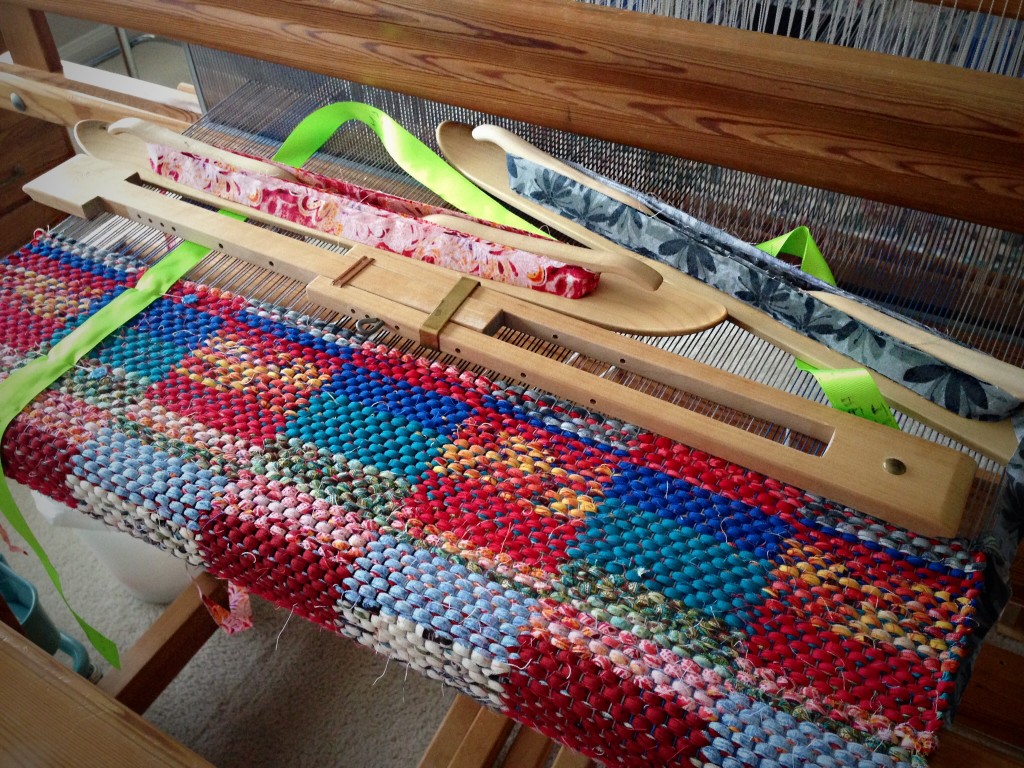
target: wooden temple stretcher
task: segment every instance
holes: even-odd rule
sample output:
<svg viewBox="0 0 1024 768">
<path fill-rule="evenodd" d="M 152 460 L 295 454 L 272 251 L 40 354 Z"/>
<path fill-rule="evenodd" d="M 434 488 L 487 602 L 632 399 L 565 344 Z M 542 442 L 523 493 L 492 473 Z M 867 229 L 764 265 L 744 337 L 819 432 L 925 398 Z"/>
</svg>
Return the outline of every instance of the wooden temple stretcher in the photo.
<svg viewBox="0 0 1024 768">
<path fill-rule="evenodd" d="M 782 38 L 756 42 L 700 25 L 652 23 L 639 16 L 533 1 L 515 11 L 468 1 L 439 9 L 424 1 L 374 7 L 292 5 L 286 19 L 272 2 L 238 12 L 228 4 L 208 3 L 188 9 L 162 3 L 7 3 L 0 5 L 0 23 L 15 62 L 0 73 L 0 89 L 19 96 L 27 114 L 67 125 L 83 118 L 139 117 L 181 130 L 192 119 L 182 111 L 85 88 L 61 78 L 38 11 L 50 10 L 131 26 L 373 84 L 384 66 L 392 88 L 543 124 L 998 226 L 1019 231 L 1022 182 L 1021 84 L 902 61 L 897 74 L 873 55 L 842 51 L 824 63 L 803 57 L 800 45 Z M 423 265 L 392 266 L 396 257 L 356 247 L 344 255 L 329 254 L 330 267 L 310 271 L 301 255 L 312 247 L 289 240 L 274 250 L 275 268 L 309 284 L 307 296 L 355 315 L 379 316 L 400 334 L 432 342 L 436 347 L 685 441 L 702 431 L 709 450 L 897 523 L 953 534 L 958 525 L 973 471 L 961 454 L 911 439 L 880 443 L 865 423 L 705 368 L 682 369 L 670 355 L 479 285 L 437 325 L 426 323 L 459 280 Z M 79 157 L 33 184 L 36 198 L 88 216 L 103 208 L 181 235 L 266 267 L 266 233 L 255 239 L 247 227 L 139 188 L 119 166 Z M 830 445 L 824 457 L 782 451 L 773 444 L 655 409 L 655 399 L 595 378 L 567 383 L 559 366 L 488 337 L 499 324 L 632 369 L 657 380 L 798 430 Z M 468 702 L 458 703 L 424 764 L 455 764 L 499 747 L 512 725 Z M 188 659 L 186 642 L 168 662 L 154 653 L 162 627 L 130 654 L 126 671 L 108 674 L 101 686 L 143 710 L 160 689 L 134 673 L 171 675 Z M 1006 459 L 1010 450 L 1005 424 L 958 439 Z M 420 66 L 420 54 L 446 50 L 457 35 L 460 53 L 438 73 Z M 791 107 L 804 97 L 777 83 L 800 81 L 822 106 L 811 115 Z M 934 764 L 957 764 L 950 748 L 985 751 L 987 747 L 954 735 Z M 959 428 L 950 417 L 901 401 L 900 405 L 942 428 Z M 873 480 L 850 485 L 843 477 L 851 463 L 874 467 Z M 897 476 L 883 468 L 893 452 L 911 471 Z M 339 286 L 334 280 L 361 259 L 373 262 Z M 828 354 L 794 343 L 794 352 L 829 364 Z M 281 40 L 271 53 L 259 36 L 237 33 L 248 28 Z M 180 607 L 169 612 L 168 625 L 181 615 L 202 626 L 202 619 Z M 774 95 L 772 99 L 735 97 L 749 88 Z M 507 60 L 519 79 L 493 68 L 494 60 Z M 442 745 L 454 738 L 464 748 L 446 756 Z M 412 277 L 416 286 L 394 291 L 394 282 Z M 743 129 L 708 131 L 707 126 L 728 123 Z M 542 743 L 515 748 L 547 753 Z M 312 30 L 329 30 L 330 45 Z M 600 91 L 600 105 L 587 97 Z"/>
</svg>

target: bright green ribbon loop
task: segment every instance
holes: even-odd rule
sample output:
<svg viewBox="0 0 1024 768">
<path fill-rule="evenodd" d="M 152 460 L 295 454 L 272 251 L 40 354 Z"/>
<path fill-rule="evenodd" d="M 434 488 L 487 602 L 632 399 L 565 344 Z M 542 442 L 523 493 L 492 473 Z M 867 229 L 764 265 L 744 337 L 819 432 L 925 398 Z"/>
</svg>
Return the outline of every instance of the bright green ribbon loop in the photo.
<svg viewBox="0 0 1024 768">
<path fill-rule="evenodd" d="M 492 222 L 546 236 L 543 232 L 490 197 L 435 153 L 430 148 L 383 111 L 370 105 L 356 102 L 340 102 L 317 109 L 301 121 L 285 140 L 274 159 L 293 167 L 300 167 L 322 147 L 344 123 L 353 120 L 363 123 L 375 132 L 391 156 L 408 174 L 454 207 L 472 216 Z"/>
<path fill-rule="evenodd" d="M 888 426 L 899 429 L 891 410 L 870 373 L 864 367 L 844 369 L 821 369 L 798 359 L 794 362 L 798 368 L 811 374 L 816 380 L 832 406 L 837 409 Z M 801 270 L 835 287 L 836 282 L 832 273 L 806 226 L 800 226 L 792 231 L 756 246 L 776 258 L 781 253 L 801 258 Z"/>
<path fill-rule="evenodd" d="M 800 226 L 790 232 L 758 245 L 755 247 L 777 258 L 781 252 L 801 259 L 800 270 L 832 286 L 836 286 L 836 281 L 827 263 L 813 239 L 809 230 L 806 226 Z"/>
<path fill-rule="evenodd" d="M 865 368 L 835 369 L 819 369 L 801 360 L 795 360 L 795 366 L 809 373 L 814 377 L 834 408 L 893 428 L 900 429 L 891 411 L 870 374 Z"/>
</svg>

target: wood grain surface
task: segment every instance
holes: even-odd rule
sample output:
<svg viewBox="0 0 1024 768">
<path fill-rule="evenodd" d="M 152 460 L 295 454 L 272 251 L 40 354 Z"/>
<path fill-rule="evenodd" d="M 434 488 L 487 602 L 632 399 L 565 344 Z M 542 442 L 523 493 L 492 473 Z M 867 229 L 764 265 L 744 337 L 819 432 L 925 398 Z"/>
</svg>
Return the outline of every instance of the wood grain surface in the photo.
<svg viewBox="0 0 1024 768">
<path fill-rule="evenodd" d="M 1024 81 L 873 53 L 558 0 L 496 3 L 485 0 L 321 0 L 252 0 L 243 5 L 226 0 L 187 4 L 170 0 L 17 0 L 16 4 L 118 24 L 420 96 L 708 162 L 1015 230 L 1024 228 Z"/>
<path fill-rule="evenodd" d="M 453 122 L 444 122 L 437 128 L 437 136 L 443 155 L 460 171 L 492 195 L 580 243 L 599 249 L 615 250 L 620 247 L 575 222 L 562 217 L 545 207 L 517 195 L 510 189 L 503 150 L 489 142 L 474 140 L 469 126 Z M 892 380 L 876 374 L 873 378 L 887 401 L 926 424 L 936 428 L 990 457 L 1005 463 L 1012 457 L 1018 444 L 1011 421 L 985 422 L 959 416 L 926 399 Z M 702 282 L 676 272 L 692 293 L 721 302 L 727 309 L 731 321 L 793 355 L 819 367 L 843 368 L 851 366 L 851 360 L 828 347 L 812 340 L 740 301 Z"/>
<path fill-rule="evenodd" d="M 100 765 L 110 768 L 135 768 L 139 766 L 192 766 L 196 768 L 212 768 L 208 762 L 164 734 L 4 625 L 0 624 L 0 679 L 5 701 L 3 715 L 0 719 L 0 762 L 11 767 L 61 766 L 65 768 L 89 768 Z"/>
<path fill-rule="evenodd" d="M 44 71 L 60 72 L 62 68 L 57 48 L 44 15 L 41 11 L 0 2 L 0 27 L 4 30 L 5 50 L 9 49 L 14 63 Z"/>
<path fill-rule="evenodd" d="M 81 120 L 96 119 L 110 122 L 127 117 L 140 117 L 176 131 L 183 131 L 198 118 L 198 114 L 184 109 L 119 93 L 115 91 L 70 80 L 57 73 L 48 73 L 22 66 L 0 63 L 0 108 L 12 110 L 11 96 L 17 93 L 27 106 L 24 115 L 71 128 Z"/>
<path fill-rule="evenodd" d="M 22 205 L 0 215 L 0 250 L 5 254 L 12 252 L 31 239 L 34 231 L 38 228 L 45 228 L 56 224 L 65 218 L 67 214 L 29 199 Z"/>
<path fill-rule="evenodd" d="M 31 179 L 69 158 L 73 153 L 65 130 L 61 127 L 45 123 L 11 112 L 0 112 L 0 194 L 0 216 L 4 216 L 27 202 L 28 198 L 22 190 L 22 186 Z"/>
<path fill-rule="evenodd" d="M 220 604 L 227 605 L 227 583 L 201 572 L 164 611 L 157 620 L 121 658 L 121 669 L 109 670 L 98 684 L 98 688 L 139 714 L 144 713 L 218 628 L 199 593 Z"/>
<path fill-rule="evenodd" d="M 419 763 L 419 768 L 541 768 L 549 763 L 551 751 L 558 750 L 551 764 L 552 768 L 591 768 L 593 761 L 567 747 L 555 745 L 549 738 L 524 725 L 513 734 L 515 723 L 506 716 L 487 709 L 465 696 L 460 695 L 456 698 Z M 494 762 L 504 749 L 504 756 Z"/>
<path fill-rule="evenodd" d="M 988 642 L 982 649 L 972 671 L 971 680 L 960 703 L 954 722 L 956 728 L 982 735 L 986 740 L 993 740 L 1024 754 L 1024 688 L 1020 685 L 1024 678 L 1024 656 Z"/>
<path fill-rule="evenodd" d="M 940 734 L 940 747 L 928 760 L 929 768 L 1020 768 L 1024 768 L 1024 759 L 1019 755 L 1001 752 L 993 744 L 967 736 L 955 731 L 945 731 Z"/>
<path fill-rule="evenodd" d="M 726 314 L 724 307 L 712 297 L 698 297 L 684 287 L 685 279 L 678 271 L 650 262 L 662 282 L 655 292 L 617 274 L 604 274 L 596 291 L 588 296 L 572 300 L 523 286 L 487 281 L 493 289 L 620 331 L 651 335 L 670 335 L 692 333 L 712 326 L 723 320 Z M 357 243 L 344 237 L 329 235 L 234 202 L 176 183 L 149 170 L 142 141 L 130 134 L 111 135 L 95 120 L 76 125 L 75 136 L 89 155 L 115 163 L 125 162 L 122 173 L 134 172 L 143 181 L 220 209 L 233 211 L 249 219 L 273 225 L 289 231 L 318 239 L 329 239 L 340 245 L 351 247 Z M 71 190 L 62 191 L 54 189 L 57 195 L 67 198 Z M 88 193 L 88 185 L 73 184 L 75 188 Z M 128 199 L 136 195 L 135 190 L 130 187 L 126 192 Z M 203 233 L 194 233 L 193 237 L 201 238 Z"/>
</svg>

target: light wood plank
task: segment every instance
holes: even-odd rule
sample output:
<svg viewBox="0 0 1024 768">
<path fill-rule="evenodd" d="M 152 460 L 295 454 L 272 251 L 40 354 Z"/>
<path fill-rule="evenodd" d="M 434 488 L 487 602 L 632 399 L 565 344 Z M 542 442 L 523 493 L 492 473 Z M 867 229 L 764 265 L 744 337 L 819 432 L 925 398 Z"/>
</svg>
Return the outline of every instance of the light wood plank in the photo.
<svg viewBox="0 0 1024 768">
<path fill-rule="evenodd" d="M 877 329 L 881 330 L 950 365 L 954 366 L 1002 389 L 1014 397 L 1024 400 L 1024 370 L 979 351 L 961 345 L 915 326 L 909 325 L 846 296 L 840 296 L 822 291 L 810 291 L 811 295 L 823 302 Z"/>
<path fill-rule="evenodd" d="M 1010 229 L 1023 229 L 1024 164 L 1009 159 L 1024 157 L 1024 81 L 840 47 L 568 2 L 493 3 L 486 0 L 392 0 L 373 3 L 257 0 L 242 5 L 226 0 L 197 4 L 142 0 L 18 0 L 17 4 L 109 22 L 510 117 L 735 168 Z"/>
<path fill-rule="evenodd" d="M 419 763 L 419 768 L 447 768 L 473 723 L 482 706 L 468 697 L 459 695 L 453 703 Z"/>
<path fill-rule="evenodd" d="M 202 113 L 196 96 L 177 89 L 138 79 L 118 73 L 89 67 L 64 60 L 63 64 L 64 72 L 63 77 L 73 82 L 73 87 L 83 93 L 87 93 L 114 101 L 131 105 L 135 100 L 154 104 L 149 110 L 172 116 L 183 115 L 182 119 L 191 122 Z M 41 81 L 59 84 L 63 83 L 57 75 L 39 72 L 35 74 Z"/>
<path fill-rule="evenodd" d="M 442 152 L 453 165 L 491 194 L 578 242 L 602 250 L 624 250 L 579 224 L 556 214 L 547 208 L 517 195 L 511 190 L 506 167 L 504 150 L 490 142 L 473 139 L 471 126 L 447 121 L 438 127 L 437 136 Z M 886 377 L 873 375 L 874 380 L 887 401 L 914 417 L 992 458 L 1005 463 L 1015 454 L 1018 443 L 1011 421 L 989 422 L 964 418 L 945 409 Z M 702 282 L 677 273 L 689 291 L 704 298 L 718 300 L 726 309 L 731 321 L 748 331 L 799 358 L 824 368 L 846 368 L 854 364 L 850 359 L 778 322 L 766 314 Z M 1013 367 L 1002 364 L 1000 371 Z"/>
<path fill-rule="evenodd" d="M 440 335 L 440 349 L 616 417 L 927 535 L 953 535 L 958 529 L 976 464 L 964 454 L 691 361 L 481 286 L 459 309 Z M 125 189 L 125 168 L 117 168 L 80 155 L 25 187 L 34 198 L 81 216 L 109 210 L 308 283 L 307 296 L 324 306 L 349 314 L 379 317 L 395 332 L 417 340 L 423 323 L 460 276 L 434 266 L 360 246 L 341 256 L 130 185 Z M 503 317 L 505 324 L 582 351 L 616 366 L 828 442 L 824 455 L 811 455 L 680 407 L 669 407 L 661 400 L 584 371 L 568 371 L 563 364 L 488 336 Z M 335 286 L 332 279 L 364 255 L 375 261 L 344 286 Z M 893 475 L 883 468 L 890 457 L 903 461 L 907 472 Z"/>
<path fill-rule="evenodd" d="M 554 745 L 550 738 L 527 726 L 522 726 L 516 736 L 502 764 L 502 768 L 543 768 Z"/>
<path fill-rule="evenodd" d="M 499 753 L 514 725 L 513 721 L 503 715 L 488 709 L 481 707 L 477 713 L 469 730 L 453 756 L 449 766 L 453 768 L 490 768 Z"/>
<path fill-rule="evenodd" d="M 887 301 L 896 306 L 912 305 L 923 285 L 927 286 L 932 311 L 938 316 L 962 311 L 964 324 L 985 328 L 998 327 L 1008 317 L 1024 317 L 1024 284 L 1019 276 L 988 272 L 986 267 L 974 263 L 972 259 L 940 259 L 929 249 L 919 251 L 901 245 L 899 259 L 890 259 L 879 255 L 889 253 L 888 234 L 871 229 L 858 233 L 843 261 L 834 264 L 837 283 L 853 293 L 868 295 L 879 286 L 886 286 Z M 1014 354 L 1021 340 L 1009 338 L 991 345 L 996 356 L 1005 357 Z M 970 344 L 972 336 L 967 333 L 960 338 Z M 906 275 L 916 275 L 913 280 L 904 279 Z M 983 333 L 976 331 L 978 338 L 985 338 Z"/>
<path fill-rule="evenodd" d="M 557 754 L 556 758 L 552 764 L 551 768 L 592 768 L 595 764 L 591 759 L 567 747 L 562 747 Z"/>
<path fill-rule="evenodd" d="M 142 714 L 178 674 L 218 628 L 199 596 L 199 589 L 206 596 L 218 602 L 226 602 L 226 583 L 204 573 L 199 575 L 167 608 L 135 644 L 121 656 L 121 669 L 108 672 L 97 685 L 100 689 L 135 712 Z"/>
<path fill-rule="evenodd" d="M 212 768 L 210 764 L 151 725 L 4 625 L 0 624 L 0 676 L 5 700 L 4 713 L 0 720 L 0 755 L 5 766 L 61 766 L 65 768 L 93 768 L 99 764 L 109 768 L 135 768 L 145 766 Z"/>
<path fill-rule="evenodd" d="M 484 125 L 473 128 L 455 123 L 443 123 L 436 131 L 442 150 L 456 166 L 502 200 L 516 208 L 525 208 L 536 219 L 554 223 L 555 214 L 515 193 L 511 188 L 506 163 L 508 154 L 526 158 L 582 185 L 637 209 L 649 216 L 653 213 L 633 198 L 615 188 L 593 179 L 536 148 L 515 134 L 493 125 Z M 809 295 L 931 355 L 1000 388 L 1019 399 L 1024 399 L 1024 370 L 977 351 L 952 342 L 868 307 L 859 301 L 823 291 L 810 291 Z M 584 241 L 590 239 L 603 260 L 617 259 L 636 264 L 637 259 L 610 247 L 604 247 L 594 234 L 577 232 Z M 584 257 L 566 255 L 563 260 L 579 264 L 588 264 Z"/>
<path fill-rule="evenodd" d="M 82 120 L 95 119 L 111 122 L 126 117 L 137 117 L 158 123 L 172 130 L 181 132 L 198 118 L 198 114 L 184 109 L 172 107 L 156 102 L 123 95 L 106 89 L 77 82 L 55 74 L 45 74 L 22 66 L 0 63 L 0 107 L 14 111 L 11 101 L 12 93 L 20 96 L 27 108 L 23 114 L 48 122 L 70 127 Z"/>
<path fill-rule="evenodd" d="M 951 535 L 958 530 L 975 465 L 966 455 L 953 451 L 934 451 L 940 447 L 839 411 L 834 413 L 834 428 L 823 456 L 813 456 L 681 408 L 667 408 L 660 400 L 590 374 L 575 371 L 568 377 L 563 365 L 531 352 L 481 336 L 457 325 L 450 325 L 441 336 L 443 349 L 605 413 L 827 497 L 927 535 Z M 748 399 L 749 406 L 740 410 L 776 422 L 801 422 L 813 412 L 794 402 L 789 418 L 775 419 L 772 415 L 781 415 L 782 393 L 737 377 L 709 400 L 728 404 Z M 624 367 L 689 392 L 707 396 L 710 381 L 717 378 L 712 368 L 702 372 L 707 379 L 703 381 L 664 357 L 665 370 L 646 360 L 647 350 L 636 349 Z M 899 458 L 909 470 L 901 475 L 888 474 L 883 467 L 889 457 Z M 536 317 L 516 314 L 516 325 L 536 324 Z M 808 419 L 805 434 L 821 435 Z M 929 496 L 932 503 L 921 504 L 917 492 Z M 550 323 L 549 328 L 565 327 L 563 323 Z M 590 339 L 605 339 L 594 331 Z M 614 339 L 607 339 L 609 346 L 618 347 Z"/>
<path fill-rule="evenodd" d="M 873 373 L 872 377 L 887 402 L 921 422 L 930 426 L 995 460 L 1005 463 L 1015 454 L 1018 443 L 1011 421 L 983 421 L 961 417 L 886 377 Z M 840 368 L 851 367 L 851 359 L 826 346 L 808 338 L 738 300 L 723 294 L 707 285 L 688 286 L 697 294 L 706 291 L 708 295 L 717 297 L 726 308 L 732 321 L 749 332 L 768 341 L 796 357 L 822 368 Z"/>
<path fill-rule="evenodd" d="M 585 319 L 600 326 L 623 332 L 659 336 L 691 333 L 714 326 L 725 318 L 725 307 L 711 297 L 697 297 L 685 287 L 683 276 L 678 271 L 649 261 L 659 279 L 665 278 L 656 291 L 651 291 L 616 273 L 603 274 L 597 290 L 582 299 L 569 299 L 519 286 L 487 281 L 488 288 Z M 97 120 L 76 125 L 75 135 L 89 154 L 114 163 L 126 163 L 141 180 L 172 191 L 178 195 L 319 240 L 328 240 L 347 247 L 356 246 L 355 242 L 272 216 L 239 203 L 221 199 L 163 177 L 148 168 L 144 142 L 129 133 L 110 135 Z M 130 189 L 125 199 L 134 199 L 138 191 Z M 435 274 L 454 274 L 437 266 Z M 112 199 L 113 187 L 106 194 Z M 636 261 L 635 257 L 628 255 L 624 258 Z"/>
<path fill-rule="evenodd" d="M 5 3 L 0 3 L 0 27 L 3 31 L 3 40 L 15 63 L 43 71 L 60 72 L 62 67 L 56 45 L 43 12 Z"/>
</svg>

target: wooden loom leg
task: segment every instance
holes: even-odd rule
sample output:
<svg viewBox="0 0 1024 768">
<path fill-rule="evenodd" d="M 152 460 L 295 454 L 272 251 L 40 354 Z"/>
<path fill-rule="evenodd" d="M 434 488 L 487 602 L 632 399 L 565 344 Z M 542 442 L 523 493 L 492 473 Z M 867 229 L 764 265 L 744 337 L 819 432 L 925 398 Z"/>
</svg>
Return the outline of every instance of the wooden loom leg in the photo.
<svg viewBox="0 0 1024 768">
<path fill-rule="evenodd" d="M 465 735 L 450 763 L 450 768 L 490 768 L 515 724 L 509 718 L 480 706 L 468 731 Z"/>
<path fill-rule="evenodd" d="M 459 695 L 455 700 L 434 736 L 419 764 L 419 768 L 442 768 L 449 765 L 455 753 L 472 724 L 474 718 L 482 707 L 467 697 Z"/>
<path fill-rule="evenodd" d="M 100 689 L 137 713 L 142 714 L 169 684 L 216 630 L 217 626 L 200 597 L 200 593 L 218 602 L 224 602 L 226 598 L 226 583 L 204 573 L 187 586 L 133 646 L 122 656 L 122 669 L 109 671 L 97 685 Z"/>
<path fill-rule="evenodd" d="M 537 731 L 524 726 L 520 730 L 510 748 L 504 761 L 504 765 L 510 768 L 543 768 L 547 763 L 548 757 L 555 745 L 550 739 Z"/>
<path fill-rule="evenodd" d="M 62 72 L 62 67 L 58 51 L 47 21 L 44 12 L 0 2 L 0 31 L 15 64 L 51 72 Z"/>
<path fill-rule="evenodd" d="M 513 726 L 512 721 L 499 714 L 492 712 L 465 696 L 458 696 L 449 711 L 419 764 L 419 768 L 490 768 Z"/>
<path fill-rule="evenodd" d="M 566 747 L 562 747 L 559 752 L 550 768 L 592 768 L 594 762 L 585 756 Z"/>
<path fill-rule="evenodd" d="M 459 696 L 450 709 L 419 764 L 419 768 L 499 768 L 495 762 L 514 728 L 513 720 L 491 711 L 467 697 Z M 545 765 L 553 748 L 559 749 L 551 768 L 591 768 L 593 761 L 566 747 L 558 747 L 548 737 L 524 726 L 515 735 L 504 758 L 500 764 L 500 768 L 539 768 Z"/>
</svg>

